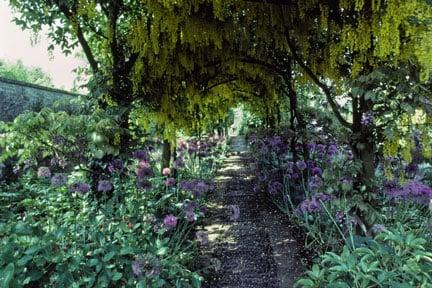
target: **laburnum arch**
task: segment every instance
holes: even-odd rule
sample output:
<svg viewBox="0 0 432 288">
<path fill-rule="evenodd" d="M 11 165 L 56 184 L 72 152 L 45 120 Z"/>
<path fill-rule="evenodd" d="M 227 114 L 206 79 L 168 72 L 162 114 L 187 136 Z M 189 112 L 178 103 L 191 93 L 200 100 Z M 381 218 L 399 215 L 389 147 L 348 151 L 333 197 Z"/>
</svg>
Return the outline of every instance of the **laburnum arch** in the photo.
<svg viewBox="0 0 432 288">
<path fill-rule="evenodd" d="M 20 12 L 16 22 L 23 27 L 38 31 L 44 25 L 48 25 L 51 39 L 65 51 L 80 44 L 88 60 L 100 91 L 102 102 L 126 108 L 120 124 L 124 128 L 126 140 L 131 107 L 139 105 L 147 108 L 137 111 L 146 111 L 142 118 L 159 123 L 165 127 L 163 134 L 168 139 L 176 129 L 196 127 L 223 116 L 224 111 L 237 102 L 231 95 L 238 95 L 238 86 L 261 85 L 269 105 L 277 103 L 280 97 L 289 96 L 291 106 L 295 106 L 295 77 L 305 77 L 320 88 L 336 118 L 352 135 L 354 152 L 364 165 L 366 177 L 372 172 L 374 146 L 372 132 L 361 125 L 361 115 L 374 110 L 374 102 L 370 96 L 369 81 L 360 81 L 357 89 L 352 89 L 348 83 L 384 67 L 392 68 L 406 65 L 417 68 L 407 76 L 419 83 L 427 83 L 432 65 L 430 54 L 432 47 L 430 23 L 432 16 L 432 5 L 426 0 L 374 0 L 336 1 L 264 0 L 225 1 L 217 0 L 144 0 L 140 1 L 114 0 L 109 1 L 89 0 L 46 1 L 28 0 L 10 0 L 11 4 Z M 351 106 L 346 114 L 336 101 L 339 94 L 349 94 Z M 247 93 L 252 103 L 264 94 Z M 301 115 L 292 110 L 295 116 L 301 121 Z"/>
</svg>

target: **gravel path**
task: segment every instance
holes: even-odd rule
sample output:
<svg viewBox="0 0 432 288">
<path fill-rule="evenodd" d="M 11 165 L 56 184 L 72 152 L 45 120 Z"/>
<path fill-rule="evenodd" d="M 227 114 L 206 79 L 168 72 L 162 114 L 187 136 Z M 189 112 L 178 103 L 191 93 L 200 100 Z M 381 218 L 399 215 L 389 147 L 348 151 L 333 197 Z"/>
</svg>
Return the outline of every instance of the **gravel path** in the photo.
<svg viewBox="0 0 432 288">
<path fill-rule="evenodd" d="M 225 287 L 230 288 L 255 288 L 292 287 L 296 277 L 300 275 L 304 270 L 301 247 L 293 237 L 293 228 L 284 216 L 273 205 L 269 204 L 262 193 L 253 193 L 253 177 L 244 137 L 232 137 L 231 150 L 234 154 L 227 159 L 215 179 L 218 189 L 212 197 L 212 204 L 209 210 L 211 216 L 205 228 L 209 233 L 210 245 L 202 252 L 217 268 L 203 287 L 209 288 Z M 236 222 L 229 218 L 231 205 L 237 205 L 240 209 L 240 217 Z"/>
</svg>

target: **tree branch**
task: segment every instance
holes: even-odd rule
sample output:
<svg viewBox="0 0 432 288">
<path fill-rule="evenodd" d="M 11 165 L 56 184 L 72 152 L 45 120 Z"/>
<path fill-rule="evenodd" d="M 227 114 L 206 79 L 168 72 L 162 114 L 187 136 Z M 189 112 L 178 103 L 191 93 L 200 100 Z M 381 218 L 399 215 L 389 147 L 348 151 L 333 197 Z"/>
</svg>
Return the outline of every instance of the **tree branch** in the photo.
<svg viewBox="0 0 432 288">
<path fill-rule="evenodd" d="M 98 73 L 98 64 L 85 37 L 82 29 L 78 22 L 73 19 L 74 14 L 62 3 L 58 0 L 54 0 L 54 2 L 65 16 L 71 24 L 76 26 L 75 32 L 79 42 L 80 43 L 83 50 L 90 65 L 90 66 L 94 73 Z"/>
<path fill-rule="evenodd" d="M 352 124 L 345 119 L 344 119 L 339 110 L 339 106 L 334 100 L 332 96 L 331 90 L 326 84 L 322 83 L 319 79 L 313 72 L 305 63 L 298 54 L 293 43 L 288 35 L 286 35 L 287 40 L 291 53 L 296 61 L 303 70 L 312 80 L 324 93 L 329 104 L 335 116 L 342 125 L 352 130 Z"/>
</svg>

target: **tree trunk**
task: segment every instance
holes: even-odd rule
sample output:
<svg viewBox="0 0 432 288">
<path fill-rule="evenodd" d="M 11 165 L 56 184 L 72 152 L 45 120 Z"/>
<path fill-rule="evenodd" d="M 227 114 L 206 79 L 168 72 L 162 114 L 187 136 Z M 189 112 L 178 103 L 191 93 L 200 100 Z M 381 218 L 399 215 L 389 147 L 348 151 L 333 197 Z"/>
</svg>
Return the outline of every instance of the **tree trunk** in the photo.
<svg viewBox="0 0 432 288">
<path fill-rule="evenodd" d="M 162 159 L 161 172 L 164 168 L 168 168 L 170 167 L 171 153 L 171 144 L 169 140 L 165 139 L 163 141 L 162 155 Z"/>
</svg>

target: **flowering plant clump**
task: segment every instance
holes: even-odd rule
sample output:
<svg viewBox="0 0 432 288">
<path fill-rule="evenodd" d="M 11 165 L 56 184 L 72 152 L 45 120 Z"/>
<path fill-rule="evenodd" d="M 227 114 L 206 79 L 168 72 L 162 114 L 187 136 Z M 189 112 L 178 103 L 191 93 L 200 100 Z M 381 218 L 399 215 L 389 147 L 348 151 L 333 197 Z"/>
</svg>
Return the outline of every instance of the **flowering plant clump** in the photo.
<svg viewBox="0 0 432 288">
<path fill-rule="evenodd" d="M 21 180 L 26 192 L 14 199 L 23 200 L 21 205 L 7 203 L 1 207 L 12 207 L 13 212 L 0 209 L 1 214 L 14 216 L 4 220 L 1 225 L 0 255 L 10 255 L 10 257 L 0 257 L 0 280 L 4 281 L 4 273 L 10 273 L 13 266 L 13 277 L 9 275 L 10 287 L 34 286 L 39 287 L 52 285 L 62 287 L 82 286 L 107 287 L 200 287 L 203 281 L 202 271 L 195 265 L 199 247 L 208 244 L 208 236 L 205 231 L 197 229 L 206 213 L 206 196 L 211 190 L 211 179 L 218 166 L 223 150 L 218 139 L 207 141 L 187 141 L 185 145 L 192 149 L 181 151 L 172 167 L 163 169 L 162 176 L 154 172 L 160 169 L 155 162 L 160 156 L 158 148 L 161 144 L 155 143 L 131 153 L 129 160 L 124 154 L 121 159 L 110 156 L 93 159 L 88 166 L 84 164 L 71 168 L 74 161 L 65 158 L 67 165 L 61 166 L 55 163 L 50 167 L 40 166 L 36 172 L 39 178 L 51 181 L 34 181 L 34 164 L 19 172 L 25 175 Z M 68 137 L 59 139 L 58 143 L 67 141 Z M 16 240 L 23 237 L 32 241 Z M 65 193 L 66 186 L 71 193 Z M 14 208 L 20 206 L 19 211 Z"/>
</svg>

